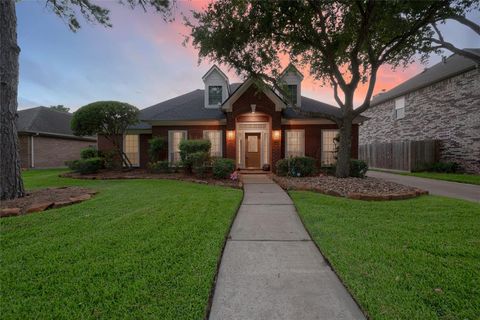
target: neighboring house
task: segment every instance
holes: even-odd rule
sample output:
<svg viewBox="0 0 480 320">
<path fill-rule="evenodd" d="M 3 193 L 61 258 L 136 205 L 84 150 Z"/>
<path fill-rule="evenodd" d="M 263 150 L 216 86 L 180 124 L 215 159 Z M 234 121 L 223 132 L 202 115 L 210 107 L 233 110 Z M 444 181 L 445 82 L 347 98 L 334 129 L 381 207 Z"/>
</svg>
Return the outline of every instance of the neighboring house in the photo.
<svg viewBox="0 0 480 320">
<path fill-rule="evenodd" d="M 96 138 L 90 137 L 80 137 L 73 135 L 70 125 L 72 114 L 58 111 L 45 107 L 37 107 L 18 111 L 17 127 L 19 142 L 19 151 L 22 168 L 46 168 L 61 167 L 65 166 L 65 161 L 79 159 L 80 155 L 80 150 L 86 147 L 96 145 Z"/>
<path fill-rule="evenodd" d="M 440 145 L 439 150 L 438 160 L 446 162 L 457 162 L 466 172 L 480 173 L 480 70 L 474 61 L 455 54 L 435 65 L 385 93 L 378 95 L 372 99 L 372 107 L 363 114 L 370 119 L 362 124 L 360 128 L 360 141 L 362 152 L 365 145 L 401 141 L 438 140 Z M 467 49 L 476 53 L 480 55 L 480 49 Z"/>
<path fill-rule="evenodd" d="M 303 76 L 292 64 L 281 74 L 281 80 L 292 96 L 291 101 L 295 101 L 301 112 L 294 110 L 280 94 L 263 85 L 259 89 L 252 79 L 239 83 L 230 84 L 228 78 L 217 66 L 213 66 L 203 77 L 204 90 L 196 90 L 141 110 L 139 124 L 130 128 L 123 140 L 124 150 L 134 166 L 146 167 L 149 161 L 147 152 L 149 139 L 153 136 L 165 137 L 168 141 L 168 150 L 162 157 L 172 163 L 180 161 L 179 144 L 182 139 L 209 139 L 212 143 L 211 156 L 233 158 L 238 168 L 247 169 L 259 169 L 268 164 L 274 171 L 275 163 L 282 158 L 293 156 L 308 156 L 316 158 L 319 164 L 327 166 L 333 164 L 335 153 L 334 138 L 337 134 L 337 124 L 324 118 L 314 118 L 307 113 L 318 111 L 334 115 L 340 115 L 340 109 L 322 102 L 301 96 Z M 358 122 L 353 127 L 352 157 L 357 158 L 358 140 Z M 100 150 L 108 150 L 112 145 L 103 137 L 99 137 L 98 145 Z"/>
</svg>

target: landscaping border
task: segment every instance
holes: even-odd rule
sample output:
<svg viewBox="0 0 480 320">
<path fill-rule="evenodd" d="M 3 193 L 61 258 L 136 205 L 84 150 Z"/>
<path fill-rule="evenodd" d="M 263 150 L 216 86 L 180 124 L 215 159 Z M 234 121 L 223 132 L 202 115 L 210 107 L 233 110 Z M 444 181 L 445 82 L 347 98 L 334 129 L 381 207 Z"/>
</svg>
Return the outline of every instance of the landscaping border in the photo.
<svg viewBox="0 0 480 320">
<path fill-rule="evenodd" d="M 271 178 L 281 187 L 285 190 L 310 191 L 332 196 L 349 198 L 350 199 L 368 201 L 380 201 L 401 200 L 414 198 L 418 197 L 422 195 L 427 195 L 430 193 L 428 191 L 417 188 L 411 188 L 411 191 L 407 191 L 391 193 L 373 193 L 353 192 L 349 192 L 346 194 L 342 194 L 339 192 L 334 190 L 322 188 L 321 186 L 312 186 L 307 183 L 297 182 L 298 183 L 286 184 L 282 176 L 282 180 L 281 178 L 274 174 L 270 174 Z"/>
</svg>

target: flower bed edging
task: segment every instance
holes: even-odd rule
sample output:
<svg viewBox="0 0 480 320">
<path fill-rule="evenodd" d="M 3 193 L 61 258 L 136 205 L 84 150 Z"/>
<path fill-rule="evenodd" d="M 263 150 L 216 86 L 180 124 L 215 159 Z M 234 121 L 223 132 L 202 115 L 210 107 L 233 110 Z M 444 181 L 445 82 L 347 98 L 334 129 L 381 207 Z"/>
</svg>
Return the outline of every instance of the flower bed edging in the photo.
<svg viewBox="0 0 480 320">
<path fill-rule="evenodd" d="M 428 191 L 412 187 L 409 191 L 383 193 L 350 192 L 343 194 L 335 190 L 324 188 L 317 185 L 313 186 L 307 183 L 300 181 L 291 180 L 290 183 L 285 183 L 285 177 L 280 178 L 272 173 L 271 178 L 281 187 L 286 190 L 311 191 L 320 193 L 332 196 L 349 198 L 350 199 L 368 201 L 380 201 L 401 200 L 414 198 L 423 195 L 427 195 Z M 292 179 L 298 179 L 297 177 Z"/>
</svg>

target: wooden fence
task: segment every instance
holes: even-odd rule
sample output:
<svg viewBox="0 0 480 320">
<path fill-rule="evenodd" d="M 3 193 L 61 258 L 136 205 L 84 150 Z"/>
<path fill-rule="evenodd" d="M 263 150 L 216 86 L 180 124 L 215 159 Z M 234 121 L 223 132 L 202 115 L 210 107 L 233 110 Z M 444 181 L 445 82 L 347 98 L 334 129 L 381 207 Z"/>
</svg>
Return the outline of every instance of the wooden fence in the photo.
<svg viewBox="0 0 480 320">
<path fill-rule="evenodd" d="M 366 161 L 371 168 L 387 169 L 405 171 L 411 171 L 425 164 L 436 162 L 439 160 L 439 140 L 423 140 L 421 141 L 398 141 L 386 143 L 376 143 L 361 145 L 359 147 L 359 159 Z"/>
</svg>

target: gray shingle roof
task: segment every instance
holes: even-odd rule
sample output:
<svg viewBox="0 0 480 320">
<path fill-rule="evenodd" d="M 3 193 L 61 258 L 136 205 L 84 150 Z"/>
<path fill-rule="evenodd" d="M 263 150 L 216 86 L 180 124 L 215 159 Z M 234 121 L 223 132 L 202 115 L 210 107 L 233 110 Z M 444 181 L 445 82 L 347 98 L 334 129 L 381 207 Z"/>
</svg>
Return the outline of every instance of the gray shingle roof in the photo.
<svg viewBox="0 0 480 320">
<path fill-rule="evenodd" d="M 440 81 L 465 72 L 476 67 L 476 64 L 473 60 L 454 54 L 447 58 L 445 62 L 438 63 L 392 89 L 386 92 L 376 96 L 372 99 L 372 105 L 376 105 L 419 89 Z M 476 48 L 474 49 L 464 49 L 480 55 L 480 49 Z"/>
<path fill-rule="evenodd" d="M 140 120 L 147 121 L 152 121 L 156 120 L 163 121 L 214 120 L 220 120 L 225 119 L 225 114 L 220 109 L 208 109 L 204 107 L 204 90 L 198 89 L 141 110 L 140 114 Z M 331 105 L 312 99 L 302 96 L 302 109 L 308 112 L 321 112 L 338 116 L 342 115 L 340 109 Z M 309 116 L 298 112 L 290 108 L 286 108 L 283 112 L 284 117 L 288 119 L 305 119 Z M 150 125 L 144 122 L 141 122 L 134 126 L 129 129 L 149 129 Z M 240 87 L 241 83 L 235 83 L 230 85 L 230 96 Z"/>
<path fill-rule="evenodd" d="M 79 139 L 95 139 L 92 137 L 79 137 L 74 135 L 71 129 L 70 125 L 73 115 L 70 113 L 57 111 L 46 107 L 41 106 L 33 108 L 18 111 L 17 125 L 17 131 L 20 133 L 37 133 L 57 135 L 67 136 Z"/>
</svg>

